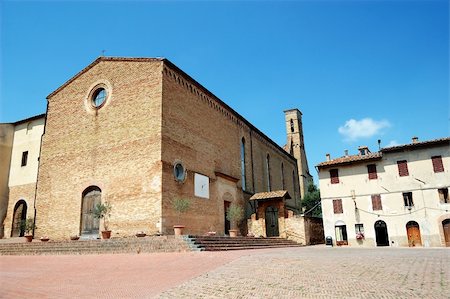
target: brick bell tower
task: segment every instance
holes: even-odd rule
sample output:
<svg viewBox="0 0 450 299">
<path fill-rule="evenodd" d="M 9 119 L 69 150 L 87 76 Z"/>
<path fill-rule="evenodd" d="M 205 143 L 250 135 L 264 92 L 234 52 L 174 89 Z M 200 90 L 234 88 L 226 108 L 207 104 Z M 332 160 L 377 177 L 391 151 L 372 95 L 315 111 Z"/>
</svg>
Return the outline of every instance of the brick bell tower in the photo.
<svg viewBox="0 0 450 299">
<path fill-rule="evenodd" d="M 302 113 L 297 109 L 292 109 L 284 111 L 285 115 L 286 127 L 287 139 L 286 150 L 297 159 L 298 170 L 298 174 L 301 198 L 305 198 L 304 197 L 308 189 L 308 186 L 313 183 L 313 179 L 309 172 L 305 149 L 302 124 Z"/>
</svg>

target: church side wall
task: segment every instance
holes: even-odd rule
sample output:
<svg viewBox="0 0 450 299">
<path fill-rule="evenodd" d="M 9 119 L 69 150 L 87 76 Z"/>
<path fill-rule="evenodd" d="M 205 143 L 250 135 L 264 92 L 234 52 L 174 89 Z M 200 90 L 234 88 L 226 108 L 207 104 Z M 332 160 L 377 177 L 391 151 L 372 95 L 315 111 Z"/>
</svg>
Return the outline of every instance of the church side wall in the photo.
<svg viewBox="0 0 450 299">
<path fill-rule="evenodd" d="M 159 224 L 161 211 L 161 106 L 161 61 L 145 62 L 101 61 L 49 98 L 46 129 L 43 139 L 37 194 L 37 237 L 47 235 L 53 239 L 66 239 L 71 235 L 80 235 L 82 193 L 88 186 L 98 186 L 101 190 L 102 201 L 110 201 L 112 208 L 110 226 L 113 237 L 131 235 L 138 231 L 157 233 Z M 88 109 L 90 93 L 98 83 L 105 84 L 109 93 L 109 98 L 103 107 L 97 110 Z"/>
<path fill-rule="evenodd" d="M 224 201 L 236 201 L 246 206 L 242 189 L 241 166 L 241 139 L 245 138 L 246 191 L 253 192 L 267 191 L 264 184 L 265 180 L 265 158 L 268 152 L 271 158 L 271 172 L 272 190 L 281 189 L 281 160 L 285 168 L 286 184 L 289 189 L 292 184 L 292 172 L 296 166 L 295 160 L 287 158 L 254 131 L 250 132 L 250 128 L 225 107 L 215 100 L 203 89 L 199 87 L 176 70 L 166 66 L 163 79 L 163 126 L 162 150 L 163 172 L 163 233 L 171 233 L 172 226 L 177 220 L 177 216 L 172 207 L 173 200 L 180 197 L 189 198 L 191 202 L 191 209 L 182 216 L 186 226 L 185 233 L 202 234 L 213 229 L 219 234 L 224 234 Z M 209 199 L 194 196 L 195 185 L 194 180 L 195 173 L 201 174 L 209 178 Z M 186 180 L 182 183 L 175 181 L 173 173 L 173 166 L 176 161 L 181 161 L 187 170 Z M 216 176 L 216 171 L 237 179 L 237 182 L 224 183 L 222 178 Z M 244 234 L 246 229 L 241 229 Z M 253 155 L 253 164 L 251 159 Z"/>
</svg>

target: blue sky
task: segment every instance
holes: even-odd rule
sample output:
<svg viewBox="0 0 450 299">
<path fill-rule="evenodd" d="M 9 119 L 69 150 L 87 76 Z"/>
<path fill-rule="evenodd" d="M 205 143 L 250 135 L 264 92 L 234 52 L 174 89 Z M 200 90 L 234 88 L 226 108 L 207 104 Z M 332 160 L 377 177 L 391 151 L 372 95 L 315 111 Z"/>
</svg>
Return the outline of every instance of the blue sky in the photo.
<svg viewBox="0 0 450 299">
<path fill-rule="evenodd" d="M 448 0 L 414 1 L 331 1 L 202 1 L 198 2 L 112 1 L 6 1 L 0 2 L 1 42 L 1 89 L 0 122 L 12 122 L 45 112 L 46 96 L 91 62 L 105 50 L 105 56 L 150 57 L 166 57 L 219 97 L 280 145 L 286 141 L 283 109 L 298 108 L 303 112 L 304 135 L 311 173 L 317 175 L 313 166 L 324 160 L 327 152 L 333 157 L 341 156 L 346 148 L 353 154 L 359 145 L 367 145 L 375 152 L 379 138 L 383 145 L 408 143 L 413 135 L 425 140 L 450 136 L 449 73 L 449 4 Z"/>
</svg>

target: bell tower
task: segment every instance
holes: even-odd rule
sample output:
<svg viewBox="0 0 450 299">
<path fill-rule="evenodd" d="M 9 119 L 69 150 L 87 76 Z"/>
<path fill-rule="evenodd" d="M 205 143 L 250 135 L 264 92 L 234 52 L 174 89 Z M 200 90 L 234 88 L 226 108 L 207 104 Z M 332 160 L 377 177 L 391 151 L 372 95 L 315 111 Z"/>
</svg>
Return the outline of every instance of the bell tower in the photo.
<svg viewBox="0 0 450 299">
<path fill-rule="evenodd" d="M 313 182 L 312 177 L 309 172 L 304 143 L 302 123 L 302 113 L 297 109 L 292 109 L 284 111 L 285 115 L 286 126 L 287 140 L 286 150 L 297 159 L 298 173 L 299 182 L 301 198 L 304 198 L 309 186 Z"/>
</svg>

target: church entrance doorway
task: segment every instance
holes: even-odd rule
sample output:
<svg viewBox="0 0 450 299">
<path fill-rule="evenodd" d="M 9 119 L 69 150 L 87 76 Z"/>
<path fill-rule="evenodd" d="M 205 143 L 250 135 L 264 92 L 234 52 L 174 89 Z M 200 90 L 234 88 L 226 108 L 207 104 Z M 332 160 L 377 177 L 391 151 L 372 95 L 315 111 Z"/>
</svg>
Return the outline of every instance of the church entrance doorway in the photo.
<svg viewBox="0 0 450 299">
<path fill-rule="evenodd" d="M 228 201 L 224 201 L 224 228 L 224 233 L 225 235 L 229 235 L 229 231 L 231 227 L 231 223 L 230 222 L 227 218 L 227 212 L 230 206 L 230 202 Z"/>
<path fill-rule="evenodd" d="M 89 186 L 83 193 L 82 201 L 81 222 L 81 235 L 98 235 L 99 231 L 99 219 L 95 218 L 94 215 L 95 207 L 101 203 L 101 190 L 96 186 Z"/>
<path fill-rule="evenodd" d="M 23 237 L 25 233 L 24 227 L 22 227 L 21 223 L 26 220 L 27 210 L 27 205 L 25 201 L 26 200 L 19 200 L 16 204 L 14 208 L 12 227 L 11 233 L 11 237 Z"/>
<path fill-rule="evenodd" d="M 278 217 L 278 210 L 276 207 L 270 206 L 266 208 L 265 214 L 266 234 L 267 237 L 277 237 L 279 236 Z"/>
<path fill-rule="evenodd" d="M 444 234 L 445 242 L 446 247 L 450 247 L 450 219 L 447 219 L 442 222 Z"/>
<path fill-rule="evenodd" d="M 419 224 L 417 222 L 413 221 L 409 221 L 406 225 L 408 240 L 409 247 L 422 246 L 421 239 Z"/>
<path fill-rule="evenodd" d="M 376 242 L 377 246 L 389 246 L 389 240 L 388 235 L 387 226 L 385 222 L 381 220 L 377 220 L 379 221 L 376 221 L 374 226 L 375 228 Z"/>
</svg>

